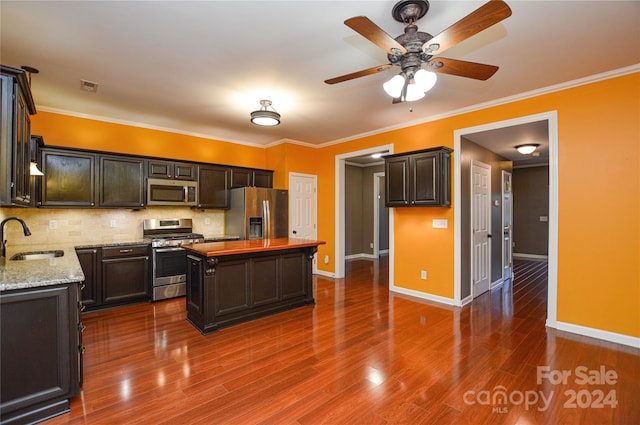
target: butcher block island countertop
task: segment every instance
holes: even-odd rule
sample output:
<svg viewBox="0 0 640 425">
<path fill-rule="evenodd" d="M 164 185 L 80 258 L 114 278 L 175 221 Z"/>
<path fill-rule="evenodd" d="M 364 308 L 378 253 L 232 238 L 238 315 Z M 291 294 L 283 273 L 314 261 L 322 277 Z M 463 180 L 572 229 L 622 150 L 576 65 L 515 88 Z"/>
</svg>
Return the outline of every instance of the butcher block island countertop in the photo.
<svg viewBox="0 0 640 425">
<path fill-rule="evenodd" d="M 230 326 L 287 310 L 315 304 L 313 289 L 312 265 L 317 246 L 326 243 L 321 241 L 286 238 L 230 241 L 196 244 L 183 246 L 187 251 L 187 292 L 186 296 L 187 318 L 201 333 L 205 334 Z"/>
<path fill-rule="evenodd" d="M 195 253 L 209 257 L 242 254 L 300 248 L 311 247 L 315 247 L 326 243 L 323 241 L 288 238 L 278 238 L 276 239 L 261 239 L 239 240 L 216 242 L 187 245 L 183 245 L 184 248 Z"/>
</svg>

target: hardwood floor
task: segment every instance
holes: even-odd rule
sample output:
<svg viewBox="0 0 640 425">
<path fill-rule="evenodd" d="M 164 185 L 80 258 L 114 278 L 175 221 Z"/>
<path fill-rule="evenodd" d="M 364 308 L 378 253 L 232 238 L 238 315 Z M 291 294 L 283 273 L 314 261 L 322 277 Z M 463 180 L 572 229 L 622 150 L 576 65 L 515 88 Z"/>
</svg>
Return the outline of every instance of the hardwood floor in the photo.
<svg viewBox="0 0 640 425">
<path fill-rule="evenodd" d="M 460 309 L 389 294 L 387 258 L 376 261 L 356 261 L 348 263 L 348 278 L 336 280 L 316 277 L 316 304 L 225 329 L 204 337 L 186 321 L 184 298 L 126 307 L 84 315 L 86 347 L 82 394 L 72 400 L 71 412 L 50 420 L 47 424 L 521 424 L 640 424 L 640 352 L 636 349 L 546 329 L 546 262 L 517 262 L 514 285 L 507 283 Z M 609 370 L 609 383 L 581 383 L 582 371 L 581 366 L 587 371 Z M 570 371 L 566 384 L 554 380 L 563 371 Z M 538 384 L 538 371 L 546 371 L 545 378 Z"/>
</svg>

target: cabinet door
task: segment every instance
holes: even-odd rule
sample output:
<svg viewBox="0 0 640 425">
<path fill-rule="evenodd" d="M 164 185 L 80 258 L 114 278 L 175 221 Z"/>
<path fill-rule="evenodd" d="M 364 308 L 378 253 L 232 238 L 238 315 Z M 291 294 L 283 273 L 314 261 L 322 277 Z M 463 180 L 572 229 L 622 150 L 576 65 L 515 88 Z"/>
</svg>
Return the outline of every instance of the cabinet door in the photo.
<svg viewBox="0 0 640 425">
<path fill-rule="evenodd" d="M 195 181 L 197 177 L 197 167 L 195 164 L 183 163 L 174 163 L 174 175 L 175 179 L 182 180 L 190 180 Z"/>
<path fill-rule="evenodd" d="M 255 258 L 251 260 L 251 307 L 255 307 L 276 302 L 280 299 L 280 292 L 279 288 L 280 274 L 279 266 L 280 262 L 278 256 L 268 256 L 266 257 Z"/>
<path fill-rule="evenodd" d="M 98 192 L 99 196 L 99 206 L 104 207 L 126 207 L 137 208 L 144 207 L 144 171 L 145 161 L 141 159 L 110 156 L 100 156 L 99 161 L 100 167 L 99 188 Z"/>
<path fill-rule="evenodd" d="M 416 206 L 425 205 L 437 205 L 439 202 L 439 192 L 437 174 L 439 152 L 430 152 L 428 153 L 413 155 L 410 157 L 411 163 L 410 165 L 412 170 L 411 175 L 410 192 L 411 204 Z"/>
<path fill-rule="evenodd" d="M 287 299 L 306 295 L 307 276 L 306 271 L 306 258 L 305 253 L 295 252 L 297 253 L 282 255 L 282 277 L 281 281 L 282 289 L 282 299 L 286 300 Z"/>
<path fill-rule="evenodd" d="M 116 303 L 133 300 L 142 299 L 148 299 L 150 295 L 149 264 L 149 256 L 143 257 L 134 257 L 112 258 L 102 260 L 102 300 L 104 304 Z"/>
<path fill-rule="evenodd" d="M 42 186 L 41 205 L 46 206 L 75 207 L 93 207 L 95 203 L 95 156 L 91 154 L 51 149 L 43 149 L 42 153 L 43 179 Z"/>
<path fill-rule="evenodd" d="M 213 314 L 217 317 L 240 312 L 250 308 L 250 259 L 242 259 L 244 260 L 221 261 L 217 264 L 215 274 L 215 289 Z"/>
<path fill-rule="evenodd" d="M 82 269 L 85 279 L 83 283 L 84 287 L 81 292 L 81 301 L 83 305 L 90 308 L 98 304 L 99 304 L 99 292 L 98 252 L 98 248 L 89 248 L 85 249 L 76 249 L 76 253 Z"/>
<path fill-rule="evenodd" d="M 273 172 L 269 171 L 261 170 L 255 170 L 253 173 L 253 185 L 256 187 L 273 188 Z"/>
<path fill-rule="evenodd" d="M 16 132 L 13 171 L 13 176 L 14 186 L 12 202 L 17 205 L 29 205 L 31 196 L 30 189 L 31 188 L 29 167 L 30 159 L 30 118 L 27 110 L 25 98 L 21 91 L 18 90 L 16 116 L 14 124 Z"/>
<path fill-rule="evenodd" d="M 385 172 L 386 206 L 389 207 L 408 206 L 410 197 L 409 188 L 410 161 L 408 157 L 398 157 L 396 158 L 390 158 L 385 161 Z"/>
<path fill-rule="evenodd" d="M 148 177 L 157 178 L 173 179 L 173 163 L 168 161 L 149 160 L 148 165 Z"/>
<path fill-rule="evenodd" d="M 22 419 L 15 423 L 38 422 L 44 418 L 37 411 L 55 406 L 64 401 L 68 409 L 67 399 L 78 393 L 79 387 L 77 364 L 78 350 L 78 339 L 77 306 L 74 302 L 77 296 L 77 285 L 54 286 L 55 287 L 3 292 L 0 296 L 0 322 L 2 341 L 0 348 L 0 409 L 3 421 L 16 411 L 21 410 Z"/>
<path fill-rule="evenodd" d="M 236 168 L 231 168 L 231 179 L 230 188 L 236 188 L 253 186 L 253 174 L 252 170 Z"/>
<path fill-rule="evenodd" d="M 228 209 L 229 207 L 230 168 L 225 167 L 207 166 L 199 166 L 199 208 Z"/>
</svg>

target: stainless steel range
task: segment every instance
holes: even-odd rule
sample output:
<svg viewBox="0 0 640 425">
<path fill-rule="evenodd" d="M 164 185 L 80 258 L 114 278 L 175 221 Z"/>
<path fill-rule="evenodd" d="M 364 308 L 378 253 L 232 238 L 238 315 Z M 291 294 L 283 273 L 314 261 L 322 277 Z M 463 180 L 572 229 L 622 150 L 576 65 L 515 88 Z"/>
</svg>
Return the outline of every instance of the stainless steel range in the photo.
<svg viewBox="0 0 640 425">
<path fill-rule="evenodd" d="M 151 242 L 152 249 L 153 301 L 186 295 L 186 252 L 180 245 L 204 242 L 204 235 L 192 232 L 192 219 L 146 219 L 143 223 L 143 237 Z"/>
</svg>

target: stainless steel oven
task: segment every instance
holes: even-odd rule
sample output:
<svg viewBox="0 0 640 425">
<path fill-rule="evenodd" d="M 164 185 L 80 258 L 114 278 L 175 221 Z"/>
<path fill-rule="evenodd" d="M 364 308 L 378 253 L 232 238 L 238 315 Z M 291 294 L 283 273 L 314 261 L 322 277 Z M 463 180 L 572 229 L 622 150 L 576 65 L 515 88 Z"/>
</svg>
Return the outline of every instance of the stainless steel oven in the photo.
<svg viewBox="0 0 640 425">
<path fill-rule="evenodd" d="M 152 297 L 154 301 L 186 295 L 186 252 L 180 245 L 187 243 L 202 243 L 204 239 L 203 235 L 192 233 L 192 219 L 148 219 L 143 221 L 143 236 L 151 241 L 152 251 Z"/>
<path fill-rule="evenodd" d="M 153 300 L 165 299 L 185 295 L 186 293 L 186 251 L 180 247 L 160 247 L 152 249 L 153 279 Z"/>
</svg>

